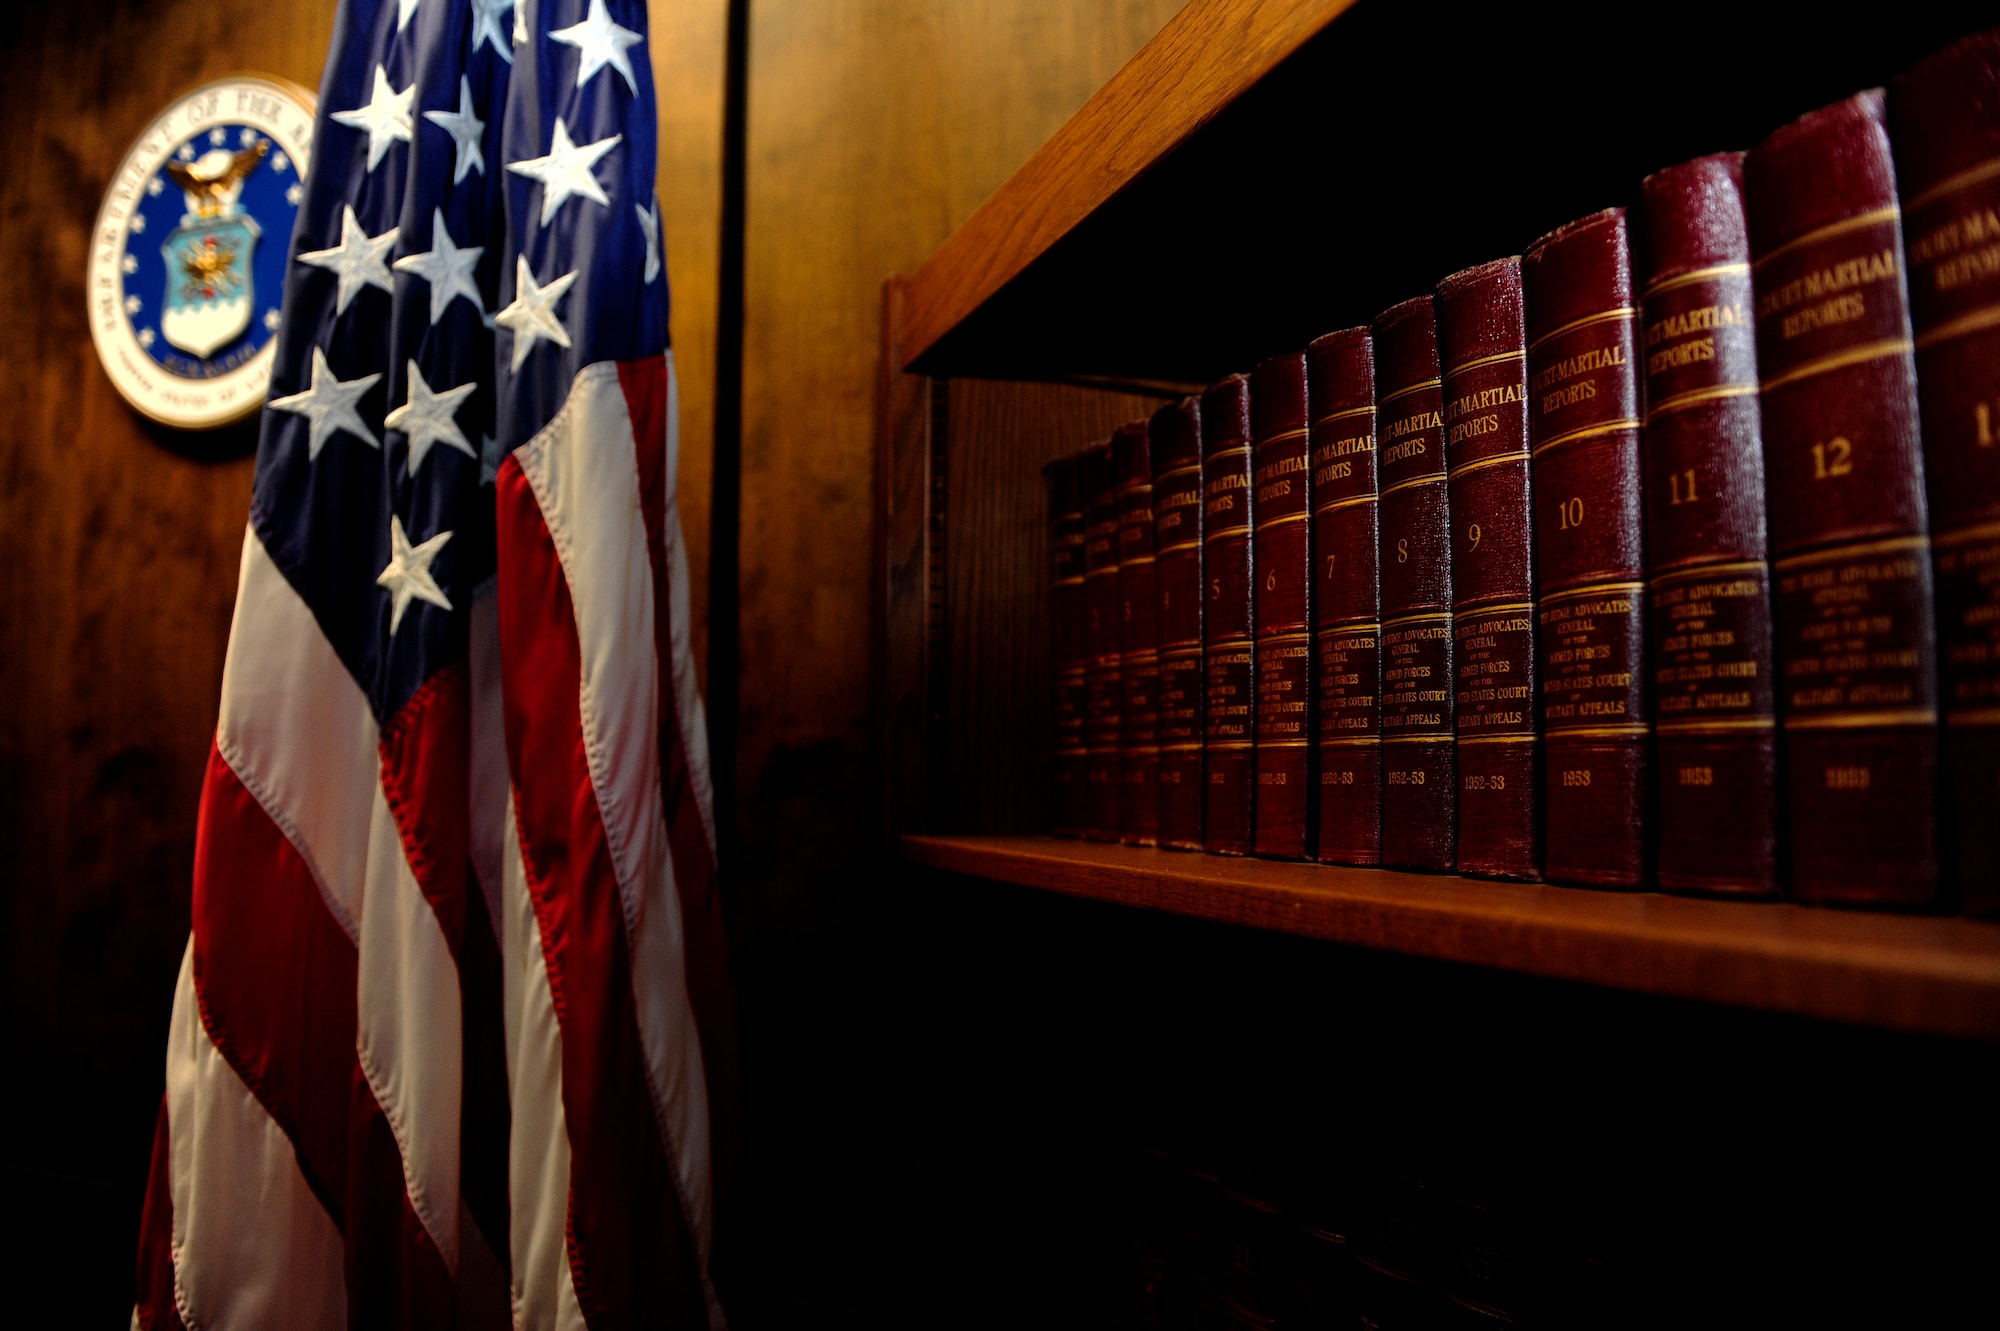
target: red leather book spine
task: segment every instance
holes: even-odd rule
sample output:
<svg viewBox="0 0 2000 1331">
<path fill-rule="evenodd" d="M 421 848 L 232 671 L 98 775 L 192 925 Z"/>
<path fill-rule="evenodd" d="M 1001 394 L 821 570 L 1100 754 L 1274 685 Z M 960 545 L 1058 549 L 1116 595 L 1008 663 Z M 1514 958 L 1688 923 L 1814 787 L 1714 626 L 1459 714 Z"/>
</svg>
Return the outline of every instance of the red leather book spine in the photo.
<svg viewBox="0 0 2000 1331">
<path fill-rule="evenodd" d="M 1310 854 L 1311 774 L 1311 475 L 1306 367 L 1303 352 L 1271 357 L 1256 368 L 1251 381 L 1255 476 L 1255 605 L 1257 685 L 1256 765 L 1257 775 L 1256 853 L 1269 858 L 1304 858 Z"/>
<path fill-rule="evenodd" d="M 2000 659 L 2000 464 L 2000 216 L 2000 28 L 1968 38 L 1920 63 L 1891 87 L 1889 109 L 1903 207 L 1909 294 L 1932 526 L 1941 684 L 1944 702 L 1949 856 L 1963 906 L 1977 915 L 2000 912 Z"/>
<path fill-rule="evenodd" d="M 1536 712 L 1533 562 L 1525 339 L 1519 260 L 1509 257 L 1455 274 L 1439 285 L 1435 297 L 1444 394 L 1445 451 L 1448 464 L 1453 628 L 1456 668 L 1457 866 L 1463 874 L 1530 880 L 1540 876 L 1539 731 Z"/>
<path fill-rule="evenodd" d="M 1748 233 L 1742 199 L 1742 155 L 1729 152 L 1697 159 L 1646 177 L 1634 227 L 1646 409 L 1642 454 L 1648 541 L 1648 645 L 1654 685 L 1658 827 L 1657 883 L 1667 891 L 1757 896 L 1778 894 L 1776 732 L 1764 482 Z"/>
<path fill-rule="evenodd" d="M 1642 887 L 1646 870 L 1649 732 L 1644 663 L 1644 549 L 1634 308 L 1624 212 L 1613 208 L 1572 222 L 1536 242 L 1522 258 L 1528 352 L 1539 676 L 1542 690 L 1545 763 L 1545 876 L 1552 882 L 1616 888 Z"/>
<path fill-rule="evenodd" d="M 1750 153 L 1745 164 L 1773 572 L 1780 715 L 1784 732 L 1793 894 L 1804 901 L 1931 906 L 1939 897 L 1937 818 L 1938 760 L 1931 569 L 1915 374 L 1894 171 L 1879 88 L 1821 109 L 1776 130 Z"/>
<path fill-rule="evenodd" d="M 1108 442 L 1087 449 L 1080 455 L 1080 490 L 1085 516 L 1085 587 L 1087 663 L 1084 729 L 1086 786 L 1083 836 L 1093 840 L 1119 840 L 1120 791 L 1122 786 L 1121 738 L 1122 724 L 1122 652 L 1119 630 L 1118 508 L 1111 447 Z"/>
<path fill-rule="evenodd" d="M 1202 847 L 1203 761 L 1203 717 L 1202 472 L 1199 398 L 1191 396 L 1158 409 L 1151 421 L 1156 586 L 1158 595 L 1159 676 L 1159 839 L 1162 846 L 1197 851 Z"/>
<path fill-rule="evenodd" d="M 1083 796 L 1087 786 L 1087 753 L 1084 736 L 1087 661 L 1084 548 L 1084 516 L 1079 496 L 1078 459 L 1071 457 L 1052 461 L 1044 470 L 1048 490 L 1051 557 L 1051 627 L 1053 690 L 1055 706 L 1054 787 L 1050 821 L 1053 833 L 1063 836 L 1080 836 L 1086 819 Z"/>
<path fill-rule="evenodd" d="M 1232 375 L 1204 392 L 1200 407 L 1203 448 L 1203 546 L 1207 595 L 1204 605 L 1204 760 L 1206 772 L 1203 845 L 1211 853 L 1248 855 L 1255 842 L 1255 672 L 1253 627 L 1254 519 L 1249 381 L 1245 375 Z"/>
<path fill-rule="evenodd" d="M 1112 444 L 1118 508 L 1118 582 L 1122 704 L 1120 748 L 1121 752 L 1120 839 L 1128 845 L 1158 845 L 1159 799 L 1158 694 L 1159 672 L 1151 461 L 1146 420 L 1124 425 L 1114 434 Z"/>
<path fill-rule="evenodd" d="M 1444 872 L 1455 865 L 1456 804 L 1450 523 L 1441 378 L 1433 300 L 1425 295 L 1394 306 L 1374 321 L 1374 342 L 1379 386 L 1379 551 L 1383 662 L 1381 722 L 1384 747 L 1383 864 Z"/>
<path fill-rule="evenodd" d="M 1315 340 L 1307 350 L 1308 399 L 1313 415 L 1314 593 L 1319 791 L 1317 858 L 1326 863 L 1371 866 L 1381 863 L 1380 611 L 1379 606 L 1374 364 L 1371 330 L 1366 326 L 1331 332 Z"/>
</svg>

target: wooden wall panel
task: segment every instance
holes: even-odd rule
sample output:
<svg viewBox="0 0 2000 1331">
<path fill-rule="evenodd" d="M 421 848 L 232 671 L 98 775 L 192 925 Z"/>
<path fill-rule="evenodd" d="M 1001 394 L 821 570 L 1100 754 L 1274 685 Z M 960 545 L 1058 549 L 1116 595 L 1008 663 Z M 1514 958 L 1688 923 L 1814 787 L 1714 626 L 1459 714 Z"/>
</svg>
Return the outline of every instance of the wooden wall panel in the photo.
<svg viewBox="0 0 2000 1331">
<path fill-rule="evenodd" d="M 742 682 L 738 781 L 745 862 L 737 867 L 739 945 L 810 938 L 823 920 L 832 886 L 852 881 L 879 823 L 867 766 L 872 421 L 882 280 L 917 264 L 1181 6 L 1169 0 L 753 0 L 750 23 L 742 520 Z"/>
<path fill-rule="evenodd" d="M 951 664 L 944 708 L 943 771 L 935 777 L 948 785 L 944 826 L 962 832 L 1045 831 L 1053 712 L 1049 649 L 1047 504 L 1042 465 L 1107 436 L 1121 423 L 1151 414 L 1165 399 L 1081 387 L 956 379 L 945 383 L 947 410 L 946 468 L 945 639 Z"/>
<path fill-rule="evenodd" d="M 156 0 L 28 7 L 10 15 L 0 46 L 0 248 L 11 274 L 0 286 L 0 568 L 0 922 L 0 1000 L 13 1092 L 0 1098 L 0 1210 L 29 1217 L 30 1247 L 9 1254 L 64 1315 L 49 1324 L 125 1324 L 140 1192 L 161 1091 L 171 988 L 185 942 L 197 796 L 213 726 L 250 488 L 254 428 L 188 437 L 151 427 L 126 408 L 98 367 L 83 315 L 87 236 L 106 182 L 134 136 L 175 93 L 203 79 L 253 69 L 317 87 L 334 18 L 335 0 Z M 682 508 L 693 566 L 698 661 L 704 653 L 725 0 L 653 0 L 652 53 L 661 99 L 661 194 L 683 395 Z"/>
</svg>

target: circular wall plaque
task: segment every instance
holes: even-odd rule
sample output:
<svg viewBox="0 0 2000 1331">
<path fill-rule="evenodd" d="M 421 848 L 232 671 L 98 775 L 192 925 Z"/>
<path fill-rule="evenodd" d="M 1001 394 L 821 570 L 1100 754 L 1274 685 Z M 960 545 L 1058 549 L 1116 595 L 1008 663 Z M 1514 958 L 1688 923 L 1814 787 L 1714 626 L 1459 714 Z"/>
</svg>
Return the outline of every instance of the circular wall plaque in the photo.
<svg viewBox="0 0 2000 1331">
<path fill-rule="evenodd" d="M 208 429 L 247 418 L 262 406 L 271 372 L 289 246 L 303 191 L 313 132 L 314 96 L 296 85 L 268 76 L 242 75 L 209 82 L 182 95 L 149 125 L 126 155 L 106 192 L 93 233 L 87 286 L 90 328 L 100 360 L 114 385 L 133 407 L 156 421 L 182 429 Z"/>
</svg>

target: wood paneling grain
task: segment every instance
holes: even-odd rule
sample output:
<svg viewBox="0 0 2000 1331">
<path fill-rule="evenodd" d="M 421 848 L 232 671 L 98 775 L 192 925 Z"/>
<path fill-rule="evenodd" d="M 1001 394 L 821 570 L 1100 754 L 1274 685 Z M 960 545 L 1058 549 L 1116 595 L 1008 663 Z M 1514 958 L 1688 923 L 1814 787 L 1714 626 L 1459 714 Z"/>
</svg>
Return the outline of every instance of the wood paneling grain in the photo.
<svg viewBox="0 0 2000 1331">
<path fill-rule="evenodd" d="M 737 921 L 748 944 L 767 934 L 811 936 L 823 889 L 868 853 L 879 818 L 867 773 L 873 418 L 881 282 L 922 259 L 1174 13 L 1178 0 L 755 0 L 751 19 L 742 498 L 740 785 L 747 885 Z"/>
<path fill-rule="evenodd" d="M 946 385 L 944 637 L 950 668 L 943 694 L 940 771 L 932 777 L 947 793 L 940 826 L 961 832 L 1027 832 L 1045 829 L 1053 708 L 1049 657 L 1047 500 L 1041 469 L 1046 462 L 1106 437 L 1120 424 L 1149 416 L 1162 399 L 1081 387 L 958 379 Z"/>
<path fill-rule="evenodd" d="M 2000 926 L 1960 919 L 1854 913 L 1775 903 L 1753 903 L 1474 880 L 1447 876 L 1201 855 L 1030 837 L 912 837 L 903 838 L 904 856 L 918 864 L 1076 896 L 1387 951 L 1662 995 L 1946 1036 L 2000 1040 Z"/>
</svg>

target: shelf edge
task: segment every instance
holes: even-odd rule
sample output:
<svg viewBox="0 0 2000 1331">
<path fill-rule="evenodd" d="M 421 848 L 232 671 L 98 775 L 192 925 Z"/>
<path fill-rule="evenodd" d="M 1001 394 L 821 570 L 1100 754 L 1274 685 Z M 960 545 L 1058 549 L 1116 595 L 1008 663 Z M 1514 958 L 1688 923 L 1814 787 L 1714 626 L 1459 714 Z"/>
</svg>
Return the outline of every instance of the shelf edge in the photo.
<svg viewBox="0 0 2000 1331">
<path fill-rule="evenodd" d="M 1415 956 L 1718 1004 L 1957 1038 L 2000 1040 L 2000 926 L 1956 919 L 1853 914 L 1777 903 L 1727 902 L 1205 856 L 1030 837 L 902 837 L 902 852 L 911 863 L 1047 891 Z"/>
</svg>

